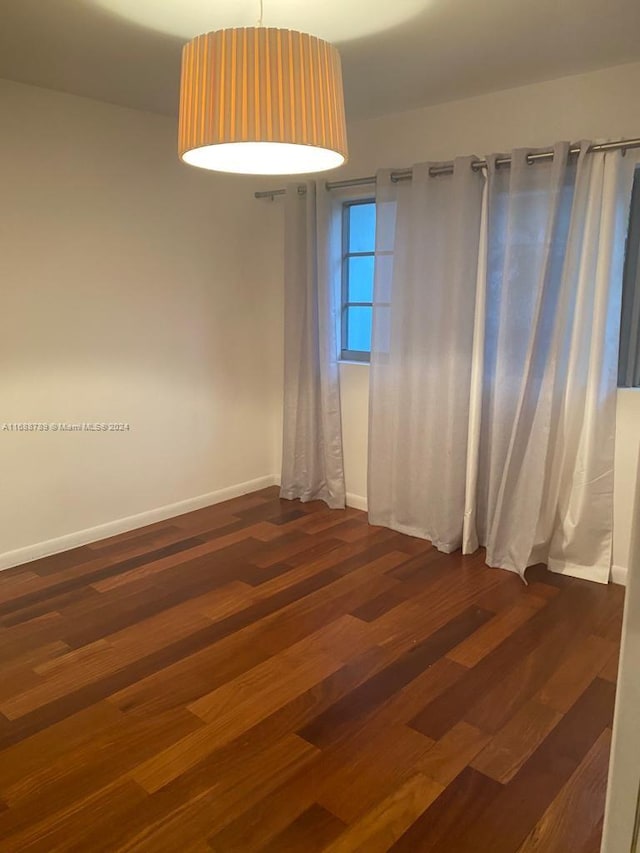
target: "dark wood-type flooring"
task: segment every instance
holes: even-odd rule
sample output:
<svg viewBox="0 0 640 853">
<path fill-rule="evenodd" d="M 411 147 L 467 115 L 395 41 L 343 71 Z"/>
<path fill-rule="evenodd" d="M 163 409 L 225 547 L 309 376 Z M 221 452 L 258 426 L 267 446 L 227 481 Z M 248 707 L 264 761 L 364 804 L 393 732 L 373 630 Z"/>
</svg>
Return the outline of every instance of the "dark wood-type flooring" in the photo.
<svg viewBox="0 0 640 853">
<path fill-rule="evenodd" d="M 272 488 L 0 573 L 0 851 L 10 851 L 284 851 L 478 853 L 598 853 L 612 722 L 623 591 L 530 569 L 528 588 L 514 574 L 484 567 L 482 556 L 441 555 L 425 542 L 368 525 L 362 512 L 280 501 Z"/>
</svg>

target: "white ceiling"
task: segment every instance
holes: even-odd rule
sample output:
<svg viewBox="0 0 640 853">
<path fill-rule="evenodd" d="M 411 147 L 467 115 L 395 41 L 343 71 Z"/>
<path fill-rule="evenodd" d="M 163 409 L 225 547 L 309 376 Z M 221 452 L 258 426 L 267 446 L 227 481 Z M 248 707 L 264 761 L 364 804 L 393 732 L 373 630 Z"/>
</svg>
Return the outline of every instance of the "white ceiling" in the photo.
<svg viewBox="0 0 640 853">
<path fill-rule="evenodd" d="M 349 118 L 378 115 L 640 59 L 640 0 L 396 0 L 264 0 L 264 24 L 304 30 L 334 41 L 342 54 Z M 259 10 L 259 0 L 0 0 L 0 77 L 66 91 L 127 106 L 173 115 L 176 111 L 181 44 L 195 34 L 225 26 L 255 25 Z"/>
</svg>

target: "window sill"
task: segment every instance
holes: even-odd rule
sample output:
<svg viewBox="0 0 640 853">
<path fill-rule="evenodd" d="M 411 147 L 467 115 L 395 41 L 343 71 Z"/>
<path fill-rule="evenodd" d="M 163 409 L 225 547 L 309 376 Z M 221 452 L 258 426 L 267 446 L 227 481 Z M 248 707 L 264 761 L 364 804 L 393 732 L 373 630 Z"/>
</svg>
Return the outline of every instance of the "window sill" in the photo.
<svg viewBox="0 0 640 853">
<path fill-rule="evenodd" d="M 354 365 L 370 367 L 370 361 L 353 360 L 343 359 L 338 359 L 338 364 L 341 365 L 345 364 L 346 365 Z"/>
</svg>

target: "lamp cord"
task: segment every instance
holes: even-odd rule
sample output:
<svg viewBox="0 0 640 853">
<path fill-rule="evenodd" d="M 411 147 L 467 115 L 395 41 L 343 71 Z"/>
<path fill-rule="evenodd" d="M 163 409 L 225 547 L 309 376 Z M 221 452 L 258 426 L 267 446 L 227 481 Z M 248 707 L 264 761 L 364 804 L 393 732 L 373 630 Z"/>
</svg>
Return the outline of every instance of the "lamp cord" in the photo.
<svg viewBox="0 0 640 853">
<path fill-rule="evenodd" d="M 263 6 L 264 0 L 259 0 L 259 10 L 260 8 L 259 17 L 257 23 L 258 28 L 263 26 L 263 13 L 264 11 Z"/>
</svg>

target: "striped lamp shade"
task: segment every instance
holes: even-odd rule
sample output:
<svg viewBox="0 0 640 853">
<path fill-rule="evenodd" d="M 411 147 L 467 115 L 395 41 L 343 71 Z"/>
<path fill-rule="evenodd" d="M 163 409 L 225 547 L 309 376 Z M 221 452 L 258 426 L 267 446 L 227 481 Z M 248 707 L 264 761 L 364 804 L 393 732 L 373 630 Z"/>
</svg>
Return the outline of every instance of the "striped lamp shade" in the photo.
<svg viewBox="0 0 640 853">
<path fill-rule="evenodd" d="M 340 55 L 334 47 L 319 38 L 286 29 L 256 27 L 227 29 L 198 36 L 183 47 L 179 123 L 179 157 L 191 165 L 219 171 L 255 174 L 295 174 L 328 170 L 343 164 L 348 158 Z"/>
</svg>

